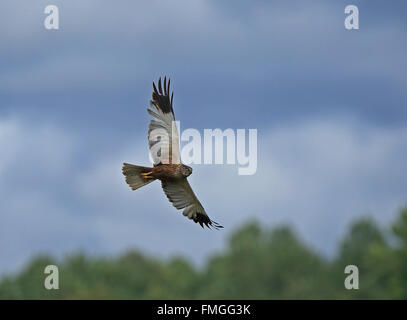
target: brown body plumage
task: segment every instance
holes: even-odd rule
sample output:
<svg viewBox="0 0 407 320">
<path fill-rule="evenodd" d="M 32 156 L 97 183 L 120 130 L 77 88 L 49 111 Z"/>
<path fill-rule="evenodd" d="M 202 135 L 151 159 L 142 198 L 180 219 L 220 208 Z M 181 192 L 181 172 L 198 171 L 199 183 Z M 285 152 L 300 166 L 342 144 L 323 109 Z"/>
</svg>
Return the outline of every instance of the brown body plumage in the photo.
<svg viewBox="0 0 407 320">
<path fill-rule="evenodd" d="M 156 179 L 162 180 L 181 179 L 188 177 L 192 172 L 191 168 L 182 164 L 160 164 L 152 168 L 150 176 Z"/>
</svg>

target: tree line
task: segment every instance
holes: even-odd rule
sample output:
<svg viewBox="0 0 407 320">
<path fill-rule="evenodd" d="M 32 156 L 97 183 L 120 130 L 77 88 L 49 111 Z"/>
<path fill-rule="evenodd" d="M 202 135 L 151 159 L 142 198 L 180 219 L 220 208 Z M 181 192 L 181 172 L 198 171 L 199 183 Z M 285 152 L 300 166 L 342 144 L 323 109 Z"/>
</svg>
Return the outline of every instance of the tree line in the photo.
<svg viewBox="0 0 407 320">
<path fill-rule="evenodd" d="M 334 257 L 329 259 L 321 255 L 303 242 L 291 228 L 285 225 L 270 229 L 255 221 L 247 223 L 232 233 L 224 250 L 210 257 L 203 266 L 197 267 L 181 256 L 168 259 L 161 259 L 147 255 L 137 250 L 130 251 L 117 258 L 93 257 L 80 253 L 67 256 L 61 261 L 56 261 L 50 256 L 38 256 L 32 259 L 20 273 L 0 276 L 0 299 L 407 299 L 407 208 L 403 208 L 390 228 L 382 228 L 370 217 L 360 218 L 352 224 L 340 243 Z M 44 267 L 57 263 L 60 274 L 60 290 L 45 290 L 44 285 Z M 344 270 L 347 265 L 357 265 L 359 272 L 359 290 L 347 290 L 344 285 L 345 277 Z"/>
</svg>

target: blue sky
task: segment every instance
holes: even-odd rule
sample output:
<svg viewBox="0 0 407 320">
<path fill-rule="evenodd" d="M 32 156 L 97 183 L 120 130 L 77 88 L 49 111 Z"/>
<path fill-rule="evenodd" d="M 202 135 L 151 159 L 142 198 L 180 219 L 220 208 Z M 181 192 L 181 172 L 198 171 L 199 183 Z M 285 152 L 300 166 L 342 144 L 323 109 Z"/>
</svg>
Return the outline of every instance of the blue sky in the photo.
<svg viewBox="0 0 407 320">
<path fill-rule="evenodd" d="M 258 219 L 267 227 L 289 222 L 317 250 L 330 255 L 351 220 L 368 213 L 383 223 L 389 223 L 406 200 L 407 153 L 406 4 L 402 1 L 290 1 L 235 1 L 231 3 L 212 0 L 135 1 L 57 0 L 51 1 L 5 0 L 0 3 L 0 246 L 0 274 L 20 267 L 34 254 L 46 252 L 60 257 L 75 250 L 83 250 L 89 253 L 114 255 L 134 247 L 165 257 L 181 253 L 198 263 L 221 247 L 233 228 L 251 219 Z M 212 218 L 227 227 L 221 232 L 204 231 L 186 219 L 169 204 L 158 182 L 132 193 L 120 173 L 122 161 L 148 165 L 147 133 L 148 115 L 146 111 L 151 93 L 151 82 L 163 75 L 171 75 L 175 98 L 175 113 L 183 128 L 247 128 L 258 128 L 258 170 L 255 176 L 238 176 L 236 166 L 196 165 L 190 182 Z M 60 31 L 48 31 L 43 27 L 44 9 L 47 4 L 56 4 L 60 11 Z M 344 7 L 356 3 L 360 14 L 360 30 L 349 31 L 344 28 Z"/>
</svg>

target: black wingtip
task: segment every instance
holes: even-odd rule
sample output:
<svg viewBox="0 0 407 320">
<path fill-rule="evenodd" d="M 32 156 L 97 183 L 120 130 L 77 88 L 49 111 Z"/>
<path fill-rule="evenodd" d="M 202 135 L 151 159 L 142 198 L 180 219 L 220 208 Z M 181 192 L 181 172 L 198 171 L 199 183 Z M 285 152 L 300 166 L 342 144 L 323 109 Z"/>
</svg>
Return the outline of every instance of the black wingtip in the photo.
<svg viewBox="0 0 407 320">
<path fill-rule="evenodd" d="M 158 89 L 160 94 L 163 95 L 162 87 L 161 82 L 161 76 L 158 81 Z"/>
<path fill-rule="evenodd" d="M 199 223 L 202 228 L 205 226 L 210 229 L 212 228 L 216 230 L 218 230 L 224 228 L 223 226 L 212 220 L 205 214 L 199 213 L 197 213 L 196 217 L 194 220 L 195 223 Z"/>
<path fill-rule="evenodd" d="M 168 78 L 168 83 L 167 81 L 167 77 L 165 76 L 163 80 L 164 82 L 163 84 L 161 76 L 158 80 L 157 85 L 156 87 L 156 85 L 154 81 L 153 80 L 153 85 L 152 102 L 160 109 L 165 113 L 169 113 L 170 112 L 174 114 L 173 107 L 173 91 L 171 97 L 170 94 L 170 78 Z"/>
<path fill-rule="evenodd" d="M 168 78 L 168 82 L 167 89 L 168 89 L 167 94 L 171 93 L 170 92 L 170 78 Z"/>
</svg>

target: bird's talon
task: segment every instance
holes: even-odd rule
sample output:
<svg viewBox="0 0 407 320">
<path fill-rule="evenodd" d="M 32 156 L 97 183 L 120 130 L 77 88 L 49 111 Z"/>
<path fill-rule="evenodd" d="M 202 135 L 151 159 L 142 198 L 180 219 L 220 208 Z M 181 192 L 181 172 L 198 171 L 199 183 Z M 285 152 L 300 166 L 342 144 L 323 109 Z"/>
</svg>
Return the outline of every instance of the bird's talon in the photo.
<svg viewBox="0 0 407 320">
<path fill-rule="evenodd" d="M 146 173 L 141 173 L 140 175 L 144 178 L 151 178 L 151 176 L 149 176 L 153 173 L 151 171 Z"/>
</svg>

